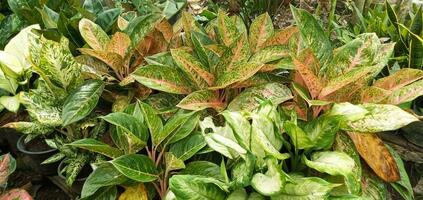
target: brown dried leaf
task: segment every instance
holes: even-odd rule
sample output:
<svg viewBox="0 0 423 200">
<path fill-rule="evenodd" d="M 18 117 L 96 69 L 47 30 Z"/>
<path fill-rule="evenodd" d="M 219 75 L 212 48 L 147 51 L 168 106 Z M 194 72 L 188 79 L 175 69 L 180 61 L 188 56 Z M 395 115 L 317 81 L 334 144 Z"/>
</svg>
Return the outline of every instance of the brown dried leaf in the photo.
<svg viewBox="0 0 423 200">
<path fill-rule="evenodd" d="M 353 141 L 360 155 L 373 170 L 380 178 L 387 182 L 397 182 L 400 178 L 399 171 L 395 160 L 392 156 L 382 140 L 378 136 L 374 134 L 366 133 L 360 133 L 348 132 L 348 134 Z"/>
</svg>

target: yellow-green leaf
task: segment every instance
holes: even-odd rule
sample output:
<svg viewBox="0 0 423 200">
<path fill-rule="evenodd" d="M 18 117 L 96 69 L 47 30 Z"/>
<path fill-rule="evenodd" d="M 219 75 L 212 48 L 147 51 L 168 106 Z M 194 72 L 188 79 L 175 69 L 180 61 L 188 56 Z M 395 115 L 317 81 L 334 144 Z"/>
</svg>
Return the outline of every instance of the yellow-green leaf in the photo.
<svg viewBox="0 0 423 200">
<path fill-rule="evenodd" d="M 126 187 L 124 192 L 120 195 L 118 200 L 148 200 L 147 190 L 144 185 L 145 184 L 140 183 L 140 184 L 129 187 Z"/>
<path fill-rule="evenodd" d="M 105 63 L 111 68 L 113 69 L 113 70 L 116 74 L 120 74 L 123 69 L 123 62 L 124 62 L 122 58 L 119 54 L 105 51 L 99 50 L 95 50 L 84 48 L 80 48 L 79 51 L 83 54 L 89 55 L 98 59 Z"/>
<path fill-rule="evenodd" d="M 225 108 L 225 104 L 220 100 L 217 92 L 216 91 L 204 90 L 200 90 L 202 91 L 198 91 L 194 92 L 182 99 L 181 102 L 176 106 L 187 110 L 202 110 L 206 108 L 213 108 L 219 111 L 224 109 Z"/>
<path fill-rule="evenodd" d="M 79 22 L 79 28 L 81 35 L 90 47 L 95 50 L 104 50 L 106 49 L 106 45 L 108 44 L 110 39 L 109 38 L 107 34 L 103 31 L 101 27 L 88 19 L 84 18 Z"/>
<path fill-rule="evenodd" d="M 271 37 L 274 33 L 273 23 L 272 22 L 271 18 L 268 13 L 264 13 L 254 19 L 250 27 L 250 30 L 249 41 L 252 52 L 256 52 L 258 50 L 263 46 L 267 39 Z"/>
<path fill-rule="evenodd" d="M 108 44 L 107 42 L 106 49 L 106 51 L 115 53 L 119 55 L 123 58 L 125 57 L 127 51 L 131 44 L 131 40 L 130 40 L 129 36 L 124 33 L 120 32 L 116 32 L 112 37 Z"/>
<path fill-rule="evenodd" d="M 239 35 L 238 30 L 236 26 L 234 21 L 232 21 L 232 19 L 228 17 L 224 11 L 220 10 L 217 17 L 218 23 L 217 27 L 219 34 L 220 38 L 224 45 L 229 46 L 237 39 Z"/>
</svg>

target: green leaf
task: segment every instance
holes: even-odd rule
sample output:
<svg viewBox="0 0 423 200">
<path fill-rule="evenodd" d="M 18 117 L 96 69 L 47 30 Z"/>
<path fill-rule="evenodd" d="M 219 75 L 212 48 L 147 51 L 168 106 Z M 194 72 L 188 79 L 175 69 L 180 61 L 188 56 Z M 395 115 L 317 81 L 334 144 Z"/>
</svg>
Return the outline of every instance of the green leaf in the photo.
<svg viewBox="0 0 423 200">
<path fill-rule="evenodd" d="M 332 46 L 330 41 L 323 29 L 315 18 L 309 13 L 305 10 L 296 8 L 291 5 L 291 11 L 298 27 L 301 36 L 305 45 L 312 49 L 314 53 L 320 61 L 321 64 L 327 62 L 330 58 L 332 54 Z"/>
<path fill-rule="evenodd" d="M 100 26 L 89 20 L 89 19 L 84 18 L 80 20 L 79 25 L 79 30 L 82 36 L 87 43 L 92 49 L 97 50 L 106 50 L 106 44 L 109 43 L 110 39 L 108 35 L 103 30 Z"/>
<path fill-rule="evenodd" d="M 11 112 L 17 113 L 16 112 L 18 111 L 20 104 L 18 97 L 19 96 L 1 96 L 0 99 L 0 105 L 1 105 L 5 108 Z"/>
<path fill-rule="evenodd" d="M 219 181 L 212 178 L 195 175 L 175 175 L 170 178 L 169 183 L 169 189 L 175 194 L 176 198 L 180 199 L 193 200 L 199 199 L 208 200 L 224 200 L 226 196 L 225 192 L 220 189 L 215 183 Z"/>
<path fill-rule="evenodd" d="M 183 8 L 185 7 L 186 1 L 184 0 L 167 0 L 160 4 L 158 4 L 159 9 L 160 7 L 164 15 L 168 20 L 176 14 Z"/>
<path fill-rule="evenodd" d="M 116 148 L 110 146 L 106 144 L 91 138 L 84 138 L 86 139 L 81 139 L 73 142 L 67 145 L 73 146 L 91 151 L 102 154 L 108 157 L 112 158 L 116 158 L 124 154 L 123 153 L 123 152 Z"/>
<path fill-rule="evenodd" d="M 251 127 L 250 123 L 245 116 L 244 116 L 239 112 L 232 112 L 228 110 L 226 110 L 221 113 L 223 117 L 224 117 L 226 122 L 232 129 L 235 137 L 238 142 L 242 147 L 246 149 L 250 149 L 251 137 Z"/>
<path fill-rule="evenodd" d="M 15 129 L 18 132 L 25 134 L 34 135 L 38 135 L 47 134 L 53 131 L 53 128 L 48 126 L 44 126 L 38 123 L 30 122 L 26 122 L 20 121 L 22 122 L 12 122 L 7 124 L 2 127 L 7 128 Z"/>
<path fill-rule="evenodd" d="M 259 173 L 254 174 L 254 175 L 251 181 L 251 185 L 256 191 L 265 196 L 270 196 L 275 195 L 281 192 L 284 187 L 286 180 L 285 174 L 282 171 L 278 165 L 277 161 L 274 159 L 268 159 L 267 162 L 267 166 L 268 168 L 265 174 Z"/>
<path fill-rule="evenodd" d="M 82 82 L 81 73 L 82 65 L 76 62 L 72 54 L 69 49 L 69 42 L 66 38 L 62 37 L 59 43 L 42 37 L 38 40 L 31 41 L 30 52 L 30 57 L 32 61 L 33 65 L 33 70 L 40 75 L 47 84 L 50 90 L 54 92 L 56 96 L 61 96 L 64 92 L 68 93 L 69 92 Z"/>
<path fill-rule="evenodd" d="M 283 199 L 296 199 L 300 200 L 304 199 L 325 199 L 329 196 L 329 192 L 335 187 L 339 185 L 333 184 L 322 179 L 317 177 L 302 177 L 294 175 L 295 176 L 291 176 L 293 180 L 292 182 L 287 182 L 285 186 L 282 189 L 281 193 L 271 197 L 272 200 Z"/>
<path fill-rule="evenodd" d="M 206 143 L 202 135 L 198 134 L 193 134 L 171 145 L 169 149 L 169 152 L 171 152 L 179 159 L 184 161 L 187 160 L 193 156 L 204 147 L 206 146 Z"/>
<path fill-rule="evenodd" d="M 414 199 L 414 193 L 407 173 L 405 169 L 404 164 L 400 156 L 394 149 L 387 145 L 386 145 L 391 154 L 395 160 L 399 170 L 400 174 L 400 180 L 396 182 L 392 183 L 390 183 L 393 188 L 406 200 L 410 200 Z"/>
<path fill-rule="evenodd" d="M 176 69 L 172 67 L 156 65 L 146 65 L 148 66 L 143 66 L 134 71 L 131 75 L 135 80 L 144 85 L 148 87 L 153 89 L 170 93 L 179 94 L 190 94 L 192 91 L 192 87 L 190 83 L 184 76 L 181 72 Z"/>
<path fill-rule="evenodd" d="M 18 85 L 17 80 L 10 78 L 6 77 L 2 70 L 0 70 L 0 89 L 4 90 L 12 94 L 15 94 L 18 87 Z"/>
<path fill-rule="evenodd" d="M 198 89 L 204 89 L 208 86 L 209 86 L 213 85 L 214 81 L 214 75 L 209 72 L 207 67 L 202 64 L 199 60 L 184 50 L 182 49 L 172 49 L 171 52 L 173 58 L 177 64 L 187 75 L 196 85 Z"/>
<path fill-rule="evenodd" d="M 231 177 L 232 177 L 231 181 L 231 185 L 236 188 L 249 186 L 253 177 L 256 163 L 256 158 L 253 154 L 249 153 L 248 153 L 244 161 L 244 159 L 239 161 L 239 162 L 234 165 L 231 171 Z M 225 172 L 226 174 L 226 169 Z"/>
<path fill-rule="evenodd" d="M 24 72 L 24 67 L 19 59 L 19 58 L 12 54 L 4 51 L 0 51 L 0 68 L 6 76 L 14 79 L 18 79 Z"/>
<path fill-rule="evenodd" d="M 91 196 L 84 198 L 80 199 L 83 200 L 115 200 L 117 197 L 117 192 L 118 194 L 117 187 L 115 186 L 107 186 L 99 189 Z"/>
<path fill-rule="evenodd" d="M 151 159 L 144 155 L 136 154 L 128 154 L 130 155 L 125 155 L 117 158 L 111 161 L 110 161 L 117 170 L 124 175 L 129 178 L 136 181 L 141 182 L 150 182 L 156 180 L 158 177 L 158 171 L 154 163 Z"/>
<path fill-rule="evenodd" d="M 12 36 L 17 33 L 26 26 L 25 20 L 24 20 L 16 15 L 17 14 L 10 14 L 4 19 L 0 21 L 0 48 L 4 48 L 4 47 L 9 40 L 11 36 Z"/>
<path fill-rule="evenodd" d="M 383 104 L 370 104 L 370 103 L 359 105 L 354 105 L 347 103 L 342 103 L 337 106 L 333 108 L 333 110 L 342 109 L 349 109 L 364 110 L 368 112 L 364 116 L 357 119 L 351 119 L 350 116 L 342 115 L 347 118 L 345 124 L 341 128 L 344 130 L 349 130 L 359 132 L 377 132 L 395 130 L 407 125 L 410 123 L 419 120 L 414 116 L 398 107 L 393 105 Z"/>
<path fill-rule="evenodd" d="M 76 122 L 82 119 L 90 114 L 97 104 L 105 86 L 102 80 L 90 80 L 85 82 L 68 96 L 64 104 L 62 112 L 63 126 L 67 126 L 68 125 Z"/>
<path fill-rule="evenodd" d="M 289 56 L 289 50 L 287 46 L 277 45 L 272 46 L 266 47 L 258 51 L 254 54 L 252 56 L 249 60 L 249 62 L 263 63 L 268 63 L 274 61 L 276 61 Z"/>
<path fill-rule="evenodd" d="M 307 123 L 304 129 L 308 136 L 314 143 L 314 148 L 317 149 L 327 149 L 331 147 L 338 131 L 340 126 L 340 117 L 334 116 L 329 116 L 323 115 Z"/>
<path fill-rule="evenodd" d="M 114 8 L 106 10 L 105 10 L 97 15 L 97 17 L 95 21 L 95 23 L 99 25 L 103 30 L 107 32 L 111 29 L 121 13 L 121 8 Z"/>
<path fill-rule="evenodd" d="M 199 115 L 194 112 L 190 112 L 188 113 L 181 111 L 180 111 L 169 119 L 163 128 L 161 132 L 153 137 L 153 142 L 155 145 L 159 145 L 165 140 L 167 140 L 168 144 L 170 142 L 176 142 L 178 138 L 179 140 L 188 135 L 192 132 L 198 122 L 192 119 L 195 118 L 199 116 Z"/>
<path fill-rule="evenodd" d="M 235 23 L 232 19 L 228 17 L 224 11 L 220 10 L 218 14 L 217 21 L 217 28 L 220 38 L 224 45 L 229 46 L 239 37 L 239 33 Z"/>
<path fill-rule="evenodd" d="M 41 164 L 49 164 L 61 161 L 61 159 L 62 161 L 64 157 L 65 159 L 66 155 L 65 154 L 58 152 L 60 153 L 57 153 L 51 156 L 42 162 Z"/>
<path fill-rule="evenodd" d="M 347 154 L 342 152 L 334 151 L 323 151 L 319 152 L 312 153 L 311 160 L 309 160 L 303 155 L 303 159 L 306 165 L 311 168 L 323 173 L 327 173 L 333 176 L 340 175 L 344 176 L 346 184 L 350 189 L 349 185 L 355 185 L 355 183 L 353 171 L 355 167 L 355 161 Z"/>
<path fill-rule="evenodd" d="M 258 50 L 263 46 L 267 39 L 271 37 L 274 33 L 274 30 L 272 20 L 268 13 L 264 13 L 256 17 L 251 24 L 250 29 L 249 41 L 252 52 L 256 52 Z"/>
<path fill-rule="evenodd" d="M 168 171 L 179 170 L 185 168 L 185 166 L 184 161 L 176 157 L 173 153 L 169 152 L 166 152 L 165 155 L 166 170 Z"/>
<path fill-rule="evenodd" d="M 207 161 L 194 161 L 187 164 L 185 169 L 181 170 L 178 174 L 196 175 L 200 175 L 214 178 L 218 180 L 223 181 L 224 179 L 221 173 L 220 172 L 220 168 L 217 164 Z"/>
<path fill-rule="evenodd" d="M 213 41 L 206 35 L 201 33 L 195 32 L 191 32 L 191 38 L 193 46 L 195 50 L 195 54 L 201 63 L 209 69 L 214 66 L 213 65 L 213 59 L 217 58 L 214 55 L 214 53 L 205 46 L 209 45 L 213 45 Z"/>
<path fill-rule="evenodd" d="M 247 194 L 247 193 L 244 188 L 239 188 L 241 189 L 238 189 L 234 191 L 230 194 L 229 195 L 226 200 L 247 200 L 248 195 Z"/>
<path fill-rule="evenodd" d="M 215 109 L 219 111 L 224 109 L 225 108 L 225 104 L 220 100 L 216 91 L 204 90 L 199 90 L 201 91 L 196 91 L 190 94 L 180 101 L 177 107 L 188 110 L 192 110 L 197 111 L 202 110 L 207 108 L 211 108 Z"/>
<path fill-rule="evenodd" d="M 253 110 L 259 106 L 260 104 L 259 100 L 265 101 L 268 100 L 274 105 L 278 105 L 283 102 L 292 99 L 292 94 L 288 87 L 280 83 L 267 83 L 269 84 L 260 85 L 255 87 L 249 88 L 245 90 L 234 99 L 231 102 L 228 106 L 228 110 L 235 111 L 245 110 L 249 111 Z"/>
<path fill-rule="evenodd" d="M 116 135 L 115 139 L 112 133 L 112 138 L 117 146 L 125 150 L 125 153 L 135 153 L 144 148 L 147 142 L 149 135 L 146 127 L 135 117 L 125 113 L 111 113 L 106 116 L 100 117 L 110 123 L 116 126 Z"/>
<path fill-rule="evenodd" d="M 128 25 L 125 29 L 124 32 L 128 35 L 130 36 L 132 43 L 133 46 L 135 46 L 145 38 L 154 28 L 157 23 L 161 21 L 162 17 L 162 16 L 155 13 L 154 14 L 150 14 L 136 17 L 136 18 L 130 21 Z"/>
<path fill-rule="evenodd" d="M 101 188 L 107 186 L 119 185 L 127 181 L 128 179 L 117 170 L 113 167 L 113 165 L 106 163 L 99 165 L 88 177 L 84 183 L 81 194 L 81 198 L 85 198 L 93 195 Z"/>
<path fill-rule="evenodd" d="M 225 73 L 228 73 L 234 70 L 236 70 L 237 66 L 243 63 L 247 62 L 250 57 L 251 54 L 249 46 L 246 37 L 239 37 L 231 46 L 225 47 L 215 46 L 216 49 L 221 51 L 223 55 L 219 56 L 220 60 L 215 67 L 214 72 L 214 73 L 217 78 L 218 79 L 225 75 Z M 211 47 L 210 44 L 209 47 Z"/>
<path fill-rule="evenodd" d="M 297 149 L 303 149 L 312 148 L 314 145 L 314 143 L 304 131 L 294 123 L 290 121 L 286 121 L 283 126 L 287 133 L 291 139 L 292 142 Z"/>
<path fill-rule="evenodd" d="M 421 89 L 423 86 L 423 80 L 419 80 L 392 92 L 385 101 L 384 99 L 383 102 L 386 103 L 397 105 L 404 103 L 409 102 L 417 98 L 418 97 L 423 95 L 423 91 Z"/>
<path fill-rule="evenodd" d="M 57 23 L 59 18 L 59 14 L 45 5 L 44 5 L 42 9 L 37 8 L 42 18 L 43 23 L 45 27 L 45 28 L 50 29 L 57 29 Z"/>
<path fill-rule="evenodd" d="M 162 120 L 158 114 L 157 116 L 157 111 L 151 106 L 145 103 L 138 101 L 137 104 L 139 104 L 142 113 L 145 119 L 145 121 L 150 131 L 150 134 L 153 139 L 154 137 L 154 135 L 158 134 L 163 128 L 163 124 Z"/>
<path fill-rule="evenodd" d="M 41 18 L 38 12 L 34 12 L 34 8 L 39 7 L 41 7 L 40 2 L 35 0 L 7 0 L 8 5 L 10 8 L 10 10 L 21 18 L 26 20 L 27 21 L 31 24 L 41 23 Z"/>
<path fill-rule="evenodd" d="M 10 40 L 4 48 L 4 51 L 8 53 L 13 55 L 18 58 L 22 65 L 21 65 L 24 69 L 28 69 L 31 67 L 30 58 L 30 40 L 33 38 L 37 38 L 38 36 L 31 31 L 36 30 L 37 30 L 41 29 L 39 25 L 30 25 L 23 29 L 15 36 L 11 39 Z"/>
</svg>

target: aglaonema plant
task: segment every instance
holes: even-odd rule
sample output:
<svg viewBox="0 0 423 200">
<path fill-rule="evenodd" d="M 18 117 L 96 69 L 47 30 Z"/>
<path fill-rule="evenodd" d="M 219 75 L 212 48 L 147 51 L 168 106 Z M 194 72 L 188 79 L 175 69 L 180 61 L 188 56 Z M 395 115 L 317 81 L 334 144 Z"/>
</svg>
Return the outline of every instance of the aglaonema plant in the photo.
<svg viewBox="0 0 423 200">
<path fill-rule="evenodd" d="M 32 198 L 25 189 L 18 188 L 7 190 L 7 184 L 9 176 L 16 170 L 16 160 L 9 154 L 5 154 L 0 156 L 0 188 L 2 189 L 0 192 L 0 199 L 3 200 L 15 199 L 24 200 L 32 200 Z"/>
<path fill-rule="evenodd" d="M 283 30 L 275 31 L 268 13 L 257 17 L 248 31 L 242 20 L 237 16 L 229 17 L 221 10 L 216 19 L 209 22 L 204 28 L 197 23 L 193 16 L 187 13 L 183 13 L 181 18 L 174 26 L 174 31 L 183 32 L 182 37 L 183 46 L 171 48 L 169 52 L 163 52 L 146 58 L 146 64 L 140 66 L 130 75 L 138 82 L 150 88 L 167 93 L 187 95 L 177 104 L 177 107 L 190 110 L 199 110 L 210 108 L 220 111 L 226 108 L 236 110 L 246 107 L 253 109 L 259 105 L 254 97 L 269 99 L 276 104 L 291 99 L 290 90 L 283 84 L 283 76 L 277 73 L 278 69 L 283 69 L 289 67 L 291 62 L 289 54 L 290 46 L 293 36 L 297 33 L 297 29 L 293 27 Z M 242 92 L 241 88 L 249 88 Z"/>
<path fill-rule="evenodd" d="M 315 199 L 372 198 L 375 188 L 371 183 L 362 188 L 362 170 L 358 154 L 352 154 L 348 151 L 353 145 L 347 136 L 337 132 L 341 130 L 359 130 L 371 128 L 375 131 L 397 129 L 419 119 L 395 106 L 380 104 L 370 104 L 354 105 L 347 103 L 335 104 L 330 111 L 308 122 L 297 119 L 296 112 L 278 108 L 268 103 L 251 112 L 245 111 L 227 111 L 221 112 L 225 119 L 225 126 L 216 126 L 211 117 L 206 117 L 200 123 L 202 134 L 209 148 L 227 157 L 219 166 L 205 161 L 192 163 L 185 169 L 170 178 L 168 199 L 245 199 L 252 198 L 263 199 L 267 198 L 276 199 Z M 390 119 L 384 118 L 386 114 L 397 117 L 398 123 L 391 124 Z M 401 175 L 406 183 L 408 179 L 401 163 Z M 374 120 L 371 125 L 364 126 L 370 120 Z M 395 159 L 400 159 L 398 155 L 394 153 Z"/>
<path fill-rule="evenodd" d="M 62 144 L 71 142 L 77 139 L 88 137 L 96 137 L 91 132 L 99 126 L 94 117 L 89 117 L 92 113 L 97 104 L 103 91 L 104 83 L 100 80 L 90 80 L 84 81 L 81 75 L 82 65 L 76 62 L 68 47 L 69 43 L 66 38 L 62 38 L 60 42 L 49 40 L 41 36 L 29 37 L 30 43 L 29 48 L 30 66 L 33 71 L 40 76 L 34 83 L 35 88 L 20 93 L 18 98 L 20 103 L 25 107 L 30 117 L 30 121 L 11 122 L 4 126 L 15 129 L 19 132 L 26 134 L 25 142 L 27 142 L 39 136 L 43 137 L 51 147 L 59 149 L 59 153 L 44 161 L 44 163 L 50 163 L 59 161 L 63 159 L 65 164 L 64 170 L 68 185 L 72 185 L 76 177 L 83 167 L 93 159 L 85 152 L 78 151 L 63 147 Z"/>
<path fill-rule="evenodd" d="M 108 144 L 103 141 L 90 138 L 75 141 L 67 145 L 69 146 L 76 147 L 98 153 L 109 158 L 102 162 L 97 162 L 94 172 L 90 175 L 84 185 L 81 195 L 82 198 L 90 198 L 102 193 L 106 190 L 108 195 L 116 196 L 117 185 L 125 186 L 127 194 L 122 194 L 130 196 L 131 190 L 136 189 L 144 199 L 148 196 L 152 198 L 157 194 L 158 197 L 163 198 L 168 189 L 168 180 L 174 171 L 185 168 L 185 162 L 206 146 L 204 138 L 196 131 L 198 122 L 200 116 L 198 112 L 180 110 L 166 121 L 163 121 L 160 115 L 158 115 L 153 107 L 145 103 L 139 101 L 131 104 L 121 112 L 114 112 L 100 118 L 110 124 L 109 131 L 113 144 Z"/>
<path fill-rule="evenodd" d="M 402 69 L 384 78 L 376 79 L 386 65 L 394 49 L 394 43 L 382 44 L 375 34 L 369 33 L 358 35 L 357 38 L 334 50 L 328 38 L 321 37 L 322 29 L 311 15 L 305 11 L 293 8 L 293 12 L 306 48 L 293 58 L 295 66 L 295 70 L 292 87 L 294 92 L 294 106 L 302 119 L 312 119 L 328 107 L 326 106 L 333 102 L 374 103 L 386 104 L 384 110 L 394 109 L 396 105 L 411 101 L 422 95 L 422 71 L 417 69 Z M 412 198 L 412 193 L 408 183 L 408 178 L 403 178 L 402 164 L 394 156 L 393 150 L 389 149 L 377 135 L 367 133 L 384 131 L 386 130 L 371 127 L 374 123 L 367 120 L 360 124 L 361 129 L 345 130 L 354 143 L 356 150 L 379 177 L 383 180 L 390 183 L 406 198 Z M 390 127 L 396 123 L 379 125 L 391 130 L 397 129 L 405 125 Z M 313 32 L 310 31 L 310 23 L 315 27 Z M 405 190 L 397 189 L 407 186 Z"/>
</svg>

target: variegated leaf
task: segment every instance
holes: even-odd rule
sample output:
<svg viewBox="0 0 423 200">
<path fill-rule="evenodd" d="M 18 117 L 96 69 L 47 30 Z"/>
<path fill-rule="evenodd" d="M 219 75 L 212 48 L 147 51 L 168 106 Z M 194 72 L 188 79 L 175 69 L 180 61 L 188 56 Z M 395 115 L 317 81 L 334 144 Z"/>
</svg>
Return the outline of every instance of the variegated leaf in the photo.
<svg viewBox="0 0 423 200">
<path fill-rule="evenodd" d="M 423 71 L 421 70 L 410 68 L 403 68 L 389 76 L 379 79 L 374 82 L 373 86 L 381 88 L 387 90 L 393 90 L 398 89 L 411 83 L 418 80 L 423 79 Z"/>
<path fill-rule="evenodd" d="M 209 45 L 205 45 L 205 48 L 210 51 L 212 52 L 219 57 L 220 57 L 224 54 L 227 49 L 227 47 L 222 45 L 216 44 L 213 44 Z"/>
<path fill-rule="evenodd" d="M 319 69 L 319 63 L 318 61 L 311 50 L 307 49 L 308 50 L 304 50 L 298 58 L 294 58 L 293 62 L 296 70 L 304 82 L 307 87 L 310 94 L 312 98 L 316 98 L 320 93 L 323 88 L 323 84 L 321 79 L 317 76 L 317 72 Z"/>
<path fill-rule="evenodd" d="M 369 103 L 379 103 L 381 102 L 388 97 L 391 93 L 390 91 L 376 87 L 372 86 L 368 87 L 363 87 L 361 91 L 360 92 L 360 98 L 359 96 L 360 102 Z"/>
<path fill-rule="evenodd" d="M 236 42 L 227 49 L 224 52 L 219 62 L 216 67 L 215 72 L 216 77 L 219 77 L 223 75 L 228 72 L 232 71 L 236 66 L 238 64 L 242 62 L 246 62 L 249 58 L 251 54 L 249 46 L 246 38 L 241 36 L 236 41 Z"/>
<path fill-rule="evenodd" d="M 203 89 L 214 84 L 214 75 L 209 72 L 207 67 L 206 67 L 199 61 L 193 56 L 184 50 L 178 49 L 172 49 L 171 52 L 172 56 L 177 64 L 188 76 L 197 86 L 198 88 Z"/>
<path fill-rule="evenodd" d="M 203 90 L 199 91 L 197 91 L 192 93 L 181 100 L 177 106 L 183 109 L 190 110 L 202 110 L 208 108 L 213 108 L 219 111 L 223 110 L 225 107 L 225 105 L 219 98 L 217 91 Z"/>
<path fill-rule="evenodd" d="M 148 66 L 143 66 L 139 68 L 131 74 L 135 80 L 144 85 L 148 87 L 153 89 L 170 93 L 179 94 L 190 94 L 192 91 L 192 87 L 191 85 L 181 72 L 176 69 L 172 67 L 156 65 L 146 65 Z"/>
<path fill-rule="evenodd" d="M 141 16 L 139 16 L 129 22 L 128 26 L 125 28 L 124 33 L 126 33 L 130 38 L 133 46 L 137 46 L 140 42 L 142 42 L 145 37 L 155 29 L 155 25 L 160 22 L 163 17 L 163 16 L 159 15 L 156 13 L 147 15 Z"/>
<path fill-rule="evenodd" d="M 259 50 L 251 57 L 249 61 L 251 62 L 264 63 L 262 64 L 267 63 L 278 60 L 282 58 L 290 56 L 289 55 L 289 50 L 287 46 L 277 45 L 273 45 L 275 46 L 270 46 Z"/>
<path fill-rule="evenodd" d="M 65 37 L 61 38 L 60 43 L 41 37 L 42 38 L 31 41 L 30 52 L 31 57 L 33 65 L 33 70 L 40 75 L 47 84 L 51 91 L 54 91 L 58 96 L 65 91 L 69 92 L 82 82 L 81 73 L 82 65 L 76 62 L 69 48 L 69 42 Z"/>
<path fill-rule="evenodd" d="M 194 18 L 190 13 L 186 12 L 182 12 L 181 21 L 183 30 L 185 34 L 184 35 L 186 39 L 185 42 L 186 42 L 188 46 L 192 46 L 191 33 L 192 31 L 201 32 L 202 32 Z M 176 27 L 175 25 L 174 27 Z"/>
<path fill-rule="evenodd" d="M 173 32 L 172 25 L 167 21 L 169 20 L 163 19 L 160 23 L 156 24 L 155 29 L 159 31 L 163 36 L 163 37 L 166 41 L 166 42 L 170 43 L 174 33 Z"/>
<path fill-rule="evenodd" d="M 366 162 L 380 178 L 387 182 L 394 182 L 400 179 L 398 168 L 394 159 L 386 147 L 381 139 L 377 136 L 373 134 L 366 133 L 362 133 L 348 132 L 348 134 L 354 143 L 357 150 L 361 156 Z"/>
<path fill-rule="evenodd" d="M 239 36 L 238 30 L 235 23 L 232 19 L 228 17 L 224 11 L 220 10 L 218 14 L 217 20 L 218 20 L 217 28 L 219 33 L 220 39 L 224 45 L 229 46 L 231 46 L 236 40 Z"/>
<path fill-rule="evenodd" d="M 414 100 L 418 97 L 423 95 L 423 79 L 413 83 L 396 90 L 392 92 L 392 94 L 383 102 L 396 105 Z"/>
<path fill-rule="evenodd" d="M 116 74 L 120 74 L 122 71 L 124 66 L 124 62 L 122 57 L 119 54 L 105 51 L 88 49 L 86 48 L 80 48 L 79 51 L 83 54 L 89 55 L 98 59 L 107 64 Z"/>
<path fill-rule="evenodd" d="M 298 33 L 298 28 L 294 26 L 292 26 L 276 32 L 276 33 L 267 39 L 263 46 L 264 47 L 266 47 L 276 45 L 287 45 L 292 36 Z"/>
<path fill-rule="evenodd" d="M 20 121 L 22 122 L 12 122 L 7 124 L 2 127 L 7 128 L 15 129 L 18 132 L 25 134 L 34 135 L 38 135 L 47 134 L 53 131 L 54 130 L 53 127 L 44 126 L 40 124 L 32 122 L 26 122 Z"/>
<path fill-rule="evenodd" d="M 288 79 L 282 76 L 272 74 L 268 73 L 257 73 L 248 79 L 244 81 L 233 84 L 228 87 L 233 88 L 243 88 L 256 86 L 273 82 L 286 83 L 288 83 Z"/>
<path fill-rule="evenodd" d="M 241 110 L 248 110 L 250 111 L 258 107 L 261 104 L 256 99 L 267 101 L 265 100 L 270 100 L 273 105 L 277 105 L 292 98 L 292 94 L 288 87 L 280 83 L 270 83 L 262 85 L 255 87 L 249 88 L 245 90 L 233 100 L 231 102 L 228 106 L 228 110 L 234 111 Z"/>
<path fill-rule="evenodd" d="M 259 71 L 264 64 L 257 63 L 251 62 L 239 62 L 235 64 L 234 64 L 231 70 L 219 76 L 216 81 L 214 86 L 209 88 L 212 89 L 219 89 L 224 88 L 234 83 L 239 82 L 246 80 L 251 77 Z"/>
<path fill-rule="evenodd" d="M 106 46 L 109 42 L 110 40 L 108 36 L 103 30 L 100 26 L 89 20 L 90 19 L 83 18 L 79 23 L 79 30 L 81 34 L 81 35 L 90 47 L 95 50 L 106 50 Z"/>
<path fill-rule="evenodd" d="M 120 32 L 116 32 L 112 37 L 108 44 L 107 42 L 106 49 L 106 51 L 115 53 L 119 55 L 123 58 L 125 57 L 127 51 L 131 44 L 131 41 L 129 37 L 124 33 Z"/>
<path fill-rule="evenodd" d="M 250 31 L 249 40 L 251 51 L 254 52 L 258 51 L 264 44 L 268 38 L 270 38 L 274 33 L 274 29 L 273 25 L 272 20 L 268 13 L 264 13 L 254 19 L 250 27 Z"/>
<path fill-rule="evenodd" d="M 291 11 L 295 20 L 300 33 L 302 39 L 308 48 L 311 48 L 316 56 L 319 60 L 321 65 L 322 64 L 326 63 L 330 58 L 332 54 L 332 46 L 331 42 L 323 29 L 320 25 L 318 21 L 314 18 L 312 14 L 309 13 L 305 10 L 296 8 L 291 5 Z"/>
</svg>

